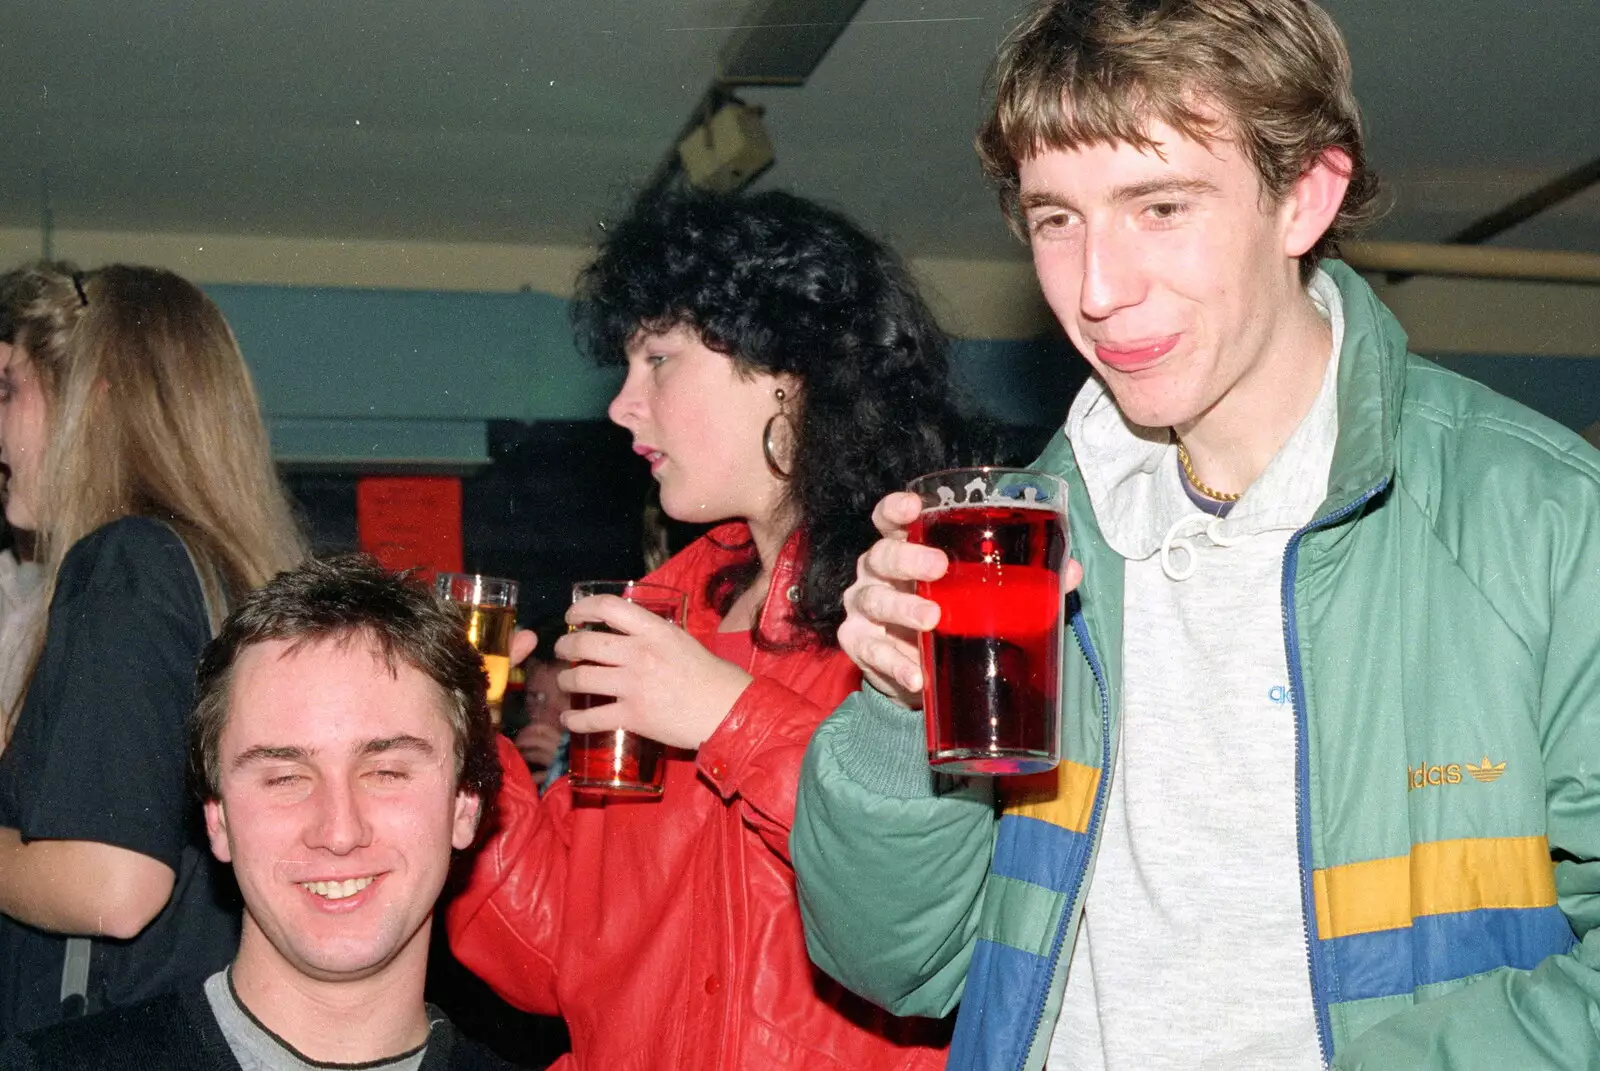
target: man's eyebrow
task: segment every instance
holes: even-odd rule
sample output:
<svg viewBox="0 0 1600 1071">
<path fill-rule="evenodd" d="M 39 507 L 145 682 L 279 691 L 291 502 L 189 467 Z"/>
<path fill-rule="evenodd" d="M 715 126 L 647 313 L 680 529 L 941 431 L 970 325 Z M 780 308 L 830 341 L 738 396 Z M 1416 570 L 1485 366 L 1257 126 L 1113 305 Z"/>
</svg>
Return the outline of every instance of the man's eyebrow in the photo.
<svg viewBox="0 0 1600 1071">
<path fill-rule="evenodd" d="M 296 746 L 280 746 L 258 745 L 246 749 L 234 758 L 230 765 L 235 771 L 253 763 L 274 761 L 295 762 L 309 762 L 312 752 L 305 748 Z"/>
<path fill-rule="evenodd" d="M 1036 190 L 1020 193 L 1019 204 L 1023 210 L 1038 208 L 1068 208 L 1072 207 L 1065 199 L 1049 190 Z"/>
<path fill-rule="evenodd" d="M 1166 176 L 1115 187 L 1112 192 L 1112 200 L 1118 204 L 1164 194 L 1179 194 L 1203 195 L 1219 193 L 1219 186 L 1204 178 L 1183 178 L 1175 176 Z"/>
<path fill-rule="evenodd" d="M 371 739 L 360 747 L 360 755 L 376 755 L 398 750 L 414 752 L 425 757 L 435 755 L 435 747 L 428 741 L 410 734 L 401 734 L 396 736 Z"/>
<path fill-rule="evenodd" d="M 1209 179 L 1163 176 L 1114 187 L 1110 194 L 1112 202 L 1120 204 L 1165 194 L 1207 195 L 1219 192 L 1219 187 Z M 1037 208 L 1063 208 L 1071 210 L 1075 207 L 1064 196 L 1049 190 L 1024 191 L 1019 198 L 1019 204 L 1024 211 Z"/>
</svg>

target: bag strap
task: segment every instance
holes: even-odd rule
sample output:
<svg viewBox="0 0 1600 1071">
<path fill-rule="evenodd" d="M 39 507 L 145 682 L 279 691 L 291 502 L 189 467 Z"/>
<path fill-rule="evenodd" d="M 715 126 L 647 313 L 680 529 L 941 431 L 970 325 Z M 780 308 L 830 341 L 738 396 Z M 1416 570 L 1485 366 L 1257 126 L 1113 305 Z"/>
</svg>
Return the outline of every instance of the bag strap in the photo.
<svg viewBox="0 0 1600 1071">
<path fill-rule="evenodd" d="M 222 620 L 230 610 L 229 600 L 224 584 L 214 567 L 203 568 L 193 549 L 180 533 L 174 532 L 188 557 L 200 589 L 210 637 L 214 639 L 220 629 Z M 214 585 L 218 602 L 213 602 L 212 591 Z M 208 575 L 213 579 L 215 585 L 206 583 Z"/>
<path fill-rule="evenodd" d="M 63 961 L 60 996 L 63 1018 L 74 1018 L 88 1014 L 88 991 L 94 939 L 86 936 L 67 937 Z M 228 596 L 214 570 L 210 573 L 216 578 L 220 608 L 213 602 L 210 585 L 206 583 L 206 573 L 194 551 L 180 533 L 166 525 L 184 548 L 199 587 L 210 635 L 214 638 L 228 609 Z"/>
<path fill-rule="evenodd" d="M 92 939 L 83 935 L 67 938 L 64 958 L 60 998 L 64 1018 L 73 1018 L 87 1014 L 87 994 L 92 953 Z"/>
</svg>

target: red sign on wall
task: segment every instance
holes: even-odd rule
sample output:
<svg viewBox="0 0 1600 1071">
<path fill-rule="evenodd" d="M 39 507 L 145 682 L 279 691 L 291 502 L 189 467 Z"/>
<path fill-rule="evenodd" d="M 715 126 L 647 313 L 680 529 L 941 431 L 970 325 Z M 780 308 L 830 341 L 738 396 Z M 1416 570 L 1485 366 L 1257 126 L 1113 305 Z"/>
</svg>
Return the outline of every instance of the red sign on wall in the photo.
<svg viewBox="0 0 1600 1071">
<path fill-rule="evenodd" d="M 429 583 L 435 571 L 458 572 L 463 568 L 462 515 L 462 495 L 459 477 L 371 476 L 357 480 L 357 517 L 359 545 L 389 570 L 420 569 Z"/>
</svg>

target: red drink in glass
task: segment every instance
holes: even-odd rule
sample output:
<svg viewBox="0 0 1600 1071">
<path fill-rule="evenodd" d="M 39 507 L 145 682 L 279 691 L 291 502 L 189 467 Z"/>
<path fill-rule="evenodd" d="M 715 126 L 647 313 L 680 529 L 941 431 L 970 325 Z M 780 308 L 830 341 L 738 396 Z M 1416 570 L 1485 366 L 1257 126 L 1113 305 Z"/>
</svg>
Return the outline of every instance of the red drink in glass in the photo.
<svg viewBox="0 0 1600 1071">
<path fill-rule="evenodd" d="M 569 746 L 570 777 L 576 791 L 621 795 L 659 796 L 662 792 L 665 771 L 664 748 L 660 743 L 627 731 L 619 730 L 571 734 Z M 571 708 L 584 709 L 612 701 L 611 697 L 580 694 L 571 696 Z"/>
<path fill-rule="evenodd" d="M 665 749 L 661 743 L 621 729 L 588 733 L 571 733 L 569 744 L 569 779 L 574 792 L 609 796 L 659 797 L 664 789 Z M 686 613 L 686 595 L 665 585 L 605 581 L 574 584 L 573 601 L 597 594 L 610 594 L 629 600 L 681 627 Z M 575 693 L 570 696 L 570 708 L 582 710 L 612 702 L 612 696 Z M 616 631 L 598 623 L 581 626 L 594 631 Z"/>
<path fill-rule="evenodd" d="M 925 510 L 909 531 L 911 541 L 941 548 L 950 559 L 947 574 L 938 581 L 917 584 L 918 594 L 941 605 L 937 628 L 919 637 L 925 680 L 923 695 L 931 763 L 948 772 L 966 774 L 1028 774 L 1050 769 L 1058 762 L 1059 681 L 1063 610 L 1062 576 L 1067 545 L 1061 493 L 1008 504 L 1005 494 L 990 495 L 974 505 L 941 505 Z"/>
</svg>

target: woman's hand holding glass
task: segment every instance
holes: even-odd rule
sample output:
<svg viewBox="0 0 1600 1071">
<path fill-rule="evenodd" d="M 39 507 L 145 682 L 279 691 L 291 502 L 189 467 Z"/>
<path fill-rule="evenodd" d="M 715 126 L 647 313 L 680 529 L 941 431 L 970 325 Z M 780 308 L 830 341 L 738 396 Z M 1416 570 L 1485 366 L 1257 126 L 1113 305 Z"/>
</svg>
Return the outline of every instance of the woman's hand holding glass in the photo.
<svg viewBox="0 0 1600 1071">
<path fill-rule="evenodd" d="M 614 702 L 566 713 L 561 720 L 569 732 L 578 733 L 624 729 L 672 747 L 694 750 L 716 730 L 753 677 L 742 669 L 712 654 L 688 633 L 646 609 L 618 597 L 601 595 L 576 601 L 566 615 L 569 625 L 602 624 L 612 631 L 580 628 L 557 641 L 553 653 L 574 665 L 557 677 L 564 691 L 616 697 Z"/>
</svg>

